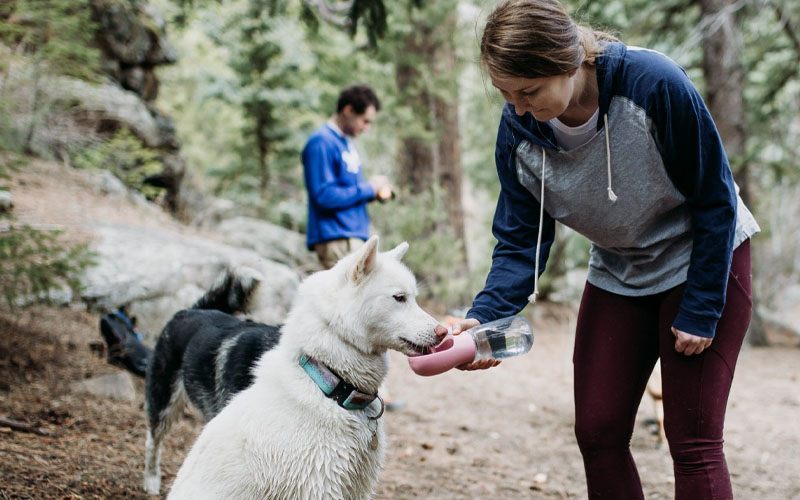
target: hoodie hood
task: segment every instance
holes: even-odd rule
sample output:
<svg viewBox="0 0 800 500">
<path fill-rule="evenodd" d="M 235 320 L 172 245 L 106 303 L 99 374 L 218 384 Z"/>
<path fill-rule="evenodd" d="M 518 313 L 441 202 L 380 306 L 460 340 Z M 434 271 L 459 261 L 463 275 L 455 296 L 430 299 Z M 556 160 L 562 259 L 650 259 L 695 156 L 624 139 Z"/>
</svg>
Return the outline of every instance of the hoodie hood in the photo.
<svg viewBox="0 0 800 500">
<path fill-rule="evenodd" d="M 503 109 L 501 119 L 514 135 L 530 141 L 540 147 L 555 150 L 559 150 L 552 127 L 546 122 L 538 122 L 529 111 L 522 116 L 517 115 L 513 105 L 506 103 Z M 627 52 L 627 48 L 624 44 L 617 42 L 612 42 L 605 45 L 604 52 L 596 59 L 596 69 L 599 93 L 598 101 L 599 107 L 599 116 L 607 115 L 614 90 L 615 76 Z M 598 120 L 597 131 L 603 127 L 603 120 Z"/>
</svg>

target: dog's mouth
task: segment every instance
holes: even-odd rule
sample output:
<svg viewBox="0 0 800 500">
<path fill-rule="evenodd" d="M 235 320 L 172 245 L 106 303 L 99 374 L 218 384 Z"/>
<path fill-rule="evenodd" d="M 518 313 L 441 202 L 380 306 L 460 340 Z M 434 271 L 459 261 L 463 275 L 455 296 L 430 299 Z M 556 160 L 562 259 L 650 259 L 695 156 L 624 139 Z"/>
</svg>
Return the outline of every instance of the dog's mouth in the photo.
<svg viewBox="0 0 800 500">
<path fill-rule="evenodd" d="M 408 348 L 411 352 L 406 354 L 410 356 L 419 356 L 431 353 L 430 352 L 430 346 L 424 346 L 410 341 L 404 338 L 400 338 L 400 339 L 404 346 Z"/>
</svg>

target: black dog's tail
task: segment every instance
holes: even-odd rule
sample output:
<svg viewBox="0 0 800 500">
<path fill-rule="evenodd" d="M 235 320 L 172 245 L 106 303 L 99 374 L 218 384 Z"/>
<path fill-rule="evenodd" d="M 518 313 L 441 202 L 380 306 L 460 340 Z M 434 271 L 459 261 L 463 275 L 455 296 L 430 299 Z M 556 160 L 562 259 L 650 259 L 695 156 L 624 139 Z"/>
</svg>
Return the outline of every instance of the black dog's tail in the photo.
<svg viewBox="0 0 800 500">
<path fill-rule="evenodd" d="M 229 270 L 225 273 L 224 277 L 193 305 L 191 309 L 215 310 L 230 314 L 248 311 L 250 301 L 263 278 L 257 271 L 249 268 L 240 268 L 236 271 Z"/>
</svg>

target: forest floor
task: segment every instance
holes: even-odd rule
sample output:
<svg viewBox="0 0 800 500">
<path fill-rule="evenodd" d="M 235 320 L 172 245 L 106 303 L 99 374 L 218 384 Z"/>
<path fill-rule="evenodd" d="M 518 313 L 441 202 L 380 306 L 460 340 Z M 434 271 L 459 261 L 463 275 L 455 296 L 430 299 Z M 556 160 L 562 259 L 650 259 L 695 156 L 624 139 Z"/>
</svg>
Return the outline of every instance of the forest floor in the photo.
<svg viewBox="0 0 800 500">
<path fill-rule="evenodd" d="M 571 355 L 575 310 L 569 306 L 541 303 L 532 319 L 536 338 L 530 354 L 504 361 L 499 367 L 479 372 L 452 371 L 435 377 L 419 377 L 410 370 L 403 356 L 393 352 L 388 385 L 394 397 L 409 403 L 403 410 L 386 413 L 387 453 L 374 500 L 575 499 L 586 497 L 582 460 L 573 436 L 572 371 Z M 147 499 L 141 485 L 146 427 L 143 408 L 143 380 L 132 377 L 135 396 L 126 402 L 77 393 L 74 383 L 102 375 L 126 373 L 105 362 L 96 313 L 65 308 L 37 307 L 15 312 L 0 311 L 0 415 L 36 426 L 44 435 L 16 430 L 0 423 L 0 499 Z M 736 498 L 747 500 L 800 500 L 800 351 L 795 343 L 764 348 L 745 347 L 741 354 L 728 407 L 725 446 Z M 631 445 L 647 500 L 671 499 L 674 484 L 668 448 L 659 445 L 645 423 L 654 415 L 650 400 L 644 396 Z M 164 485 L 169 484 L 201 427 L 200 419 L 186 412 L 167 437 L 163 454 Z M 90 195 L 83 192 L 80 217 L 93 218 Z M 52 183 L 60 191 L 51 197 L 63 201 L 64 179 Z M 53 208 L 40 207 L 46 225 Z M 37 206 L 46 203 L 48 197 L 36 192 Z M 24 191 L 14 202 L 25 209 Z M 52 182 L 42 177 L 38 185 L 47 186 Z"/>
</svg>

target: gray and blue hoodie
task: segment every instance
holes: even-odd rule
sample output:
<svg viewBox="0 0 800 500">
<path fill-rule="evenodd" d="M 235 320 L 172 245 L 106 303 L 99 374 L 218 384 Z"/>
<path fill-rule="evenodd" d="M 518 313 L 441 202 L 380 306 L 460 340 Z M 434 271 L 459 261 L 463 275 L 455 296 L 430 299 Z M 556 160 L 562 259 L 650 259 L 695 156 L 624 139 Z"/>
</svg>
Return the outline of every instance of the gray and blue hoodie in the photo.
<svg viewBox="0 0 800 500">
<path fill-rule="evenodd" d="M 681 67 L 660 53 L 610 42 L 596 62 L 599 91 L 599 116 L 597 133 L 589 142 L 570 151 L 561 150 L 548 123 L 536 121 L 530 113 L 517 117 L 512 105 L 505 104 L 498 132 L 495 157 L 501 188 L 492 228 L 497 242 L 485 288 L 477 295 L 467 316 L 485 322 L 519 312 L 527 303 L 537 270 L 543 272 L 555 234 L 555 220 L 586 236 L 592 243 L 587 281 L 601 289 L 627 296 L 654 295 L 686 282 L 686 288 L 674 326 L 682 331 L 711 338 L 722 311 L 733 249 L 760 229 L 739 196 L 719 135 L 703 100 Z"/>
</svg>

